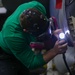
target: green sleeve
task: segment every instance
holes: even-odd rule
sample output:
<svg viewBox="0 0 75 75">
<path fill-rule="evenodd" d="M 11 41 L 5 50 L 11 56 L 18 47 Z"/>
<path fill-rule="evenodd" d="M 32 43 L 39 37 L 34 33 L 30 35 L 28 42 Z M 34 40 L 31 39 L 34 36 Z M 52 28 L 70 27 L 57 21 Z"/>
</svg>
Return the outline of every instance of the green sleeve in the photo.
<svg viewBox="0 0 75 75">
<path fill-rule="evenodd" d="M 26 40 L 23 34 L 22 36 L 21 26 L 20 28 L 19 21 L 19 17 L 21 13 L 25 10 L 29 8 L 35 8 L 42 12 L 44 14 L 45 14 L 45 10 L 44 6 L 39 3 L 35 1 L 34 1 L 27 3 L 25 5 L 25 3 L 19 6 L 15 12 L 8 18 L 3 27 L 2 32 L 4 41 L 6 45 L 11 51 L 17 59 L 21 61 L 27 68 L 32 69 L 40 67 L 44 65 L 45 63 L 44 59 L 43 58 L 42 54 L 35 55 L 33 51 L 31 49 L 28 43 L 27 38 Z"/>
<path fill-rule="evenodd" d="M 26 45 L 28 44 L 24 42 L 26 41 L 21 38 L 11 37 L 7 37 L 6 36 L 5 41 L 7 45 L 10 49 L 11 51 L 17 59 L 21 61 L 27 68 L 32 69 L 38 68 L 43 66 L 45 63 L 44 58 L 43 60 L 43 56 L 44 55 L 40 54 L 35 55 L 34 53 L 29 46 L 30 45 Z M 19 41 L 18 42 L 18 40 L 19 40 Z"/>
</svg>

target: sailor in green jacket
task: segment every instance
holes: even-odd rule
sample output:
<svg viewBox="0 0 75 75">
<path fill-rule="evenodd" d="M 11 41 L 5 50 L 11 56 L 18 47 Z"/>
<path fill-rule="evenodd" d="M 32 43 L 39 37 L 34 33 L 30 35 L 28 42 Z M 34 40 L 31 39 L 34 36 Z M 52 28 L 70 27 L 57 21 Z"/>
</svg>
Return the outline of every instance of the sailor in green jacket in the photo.
<svg viewBox="0 0 75 75">
<path fill-rule="evenodd" d="M 0 33 L 0 46 L 4 52 L 6 52 L 8 54 L 14 55 L 15 57 L 16 58 L 26 67 L 29 69 L 35 69 L 40 67 L 47 63 L 49 61 L 58 54 L 60 54 L 66 52 L 65 46 L 66 48 L 67 44 L 67 43 L 64 44 L 59 47 L 58 43 L 60 43 L 60 44 L 64 42 L 64 40 L 60 41 L 56 41 L 54 48 L 50 49 L 52 50 L 47 50 L 49 51 L 45 54 L 37 53 L 39 54 L 35 55 L 30 46 L 31 41 L 32 42 L 36 42 L 37 41 L 35 36 L 37 36 L 41 34 L 47 30 L 48 26 L 46 26 L 47 19 L 46 14 L 46 10 L 42 4 L 36 1 L 30 1 L 32 2 L 25 3 L 21 5 L 15 10 L 13 14 L 8 17 L 4 24 L 2 29 Z M 56 34 L 61 31 L 60 29 L 58 30 L 56 30 L 55 33 Z M 59 50 L 62 49 L 63 49 L 64 47 L 64 50 Z M 33 29 L 35 28 L 36 30 Z"/>
</svg>

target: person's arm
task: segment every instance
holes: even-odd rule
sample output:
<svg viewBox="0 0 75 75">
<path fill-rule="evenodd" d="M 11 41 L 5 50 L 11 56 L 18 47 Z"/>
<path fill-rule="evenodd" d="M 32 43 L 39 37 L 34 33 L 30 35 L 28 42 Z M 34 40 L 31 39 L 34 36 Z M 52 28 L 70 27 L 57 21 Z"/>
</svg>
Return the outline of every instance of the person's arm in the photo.
<svg viewBox="0 0 75 75">
<path fill-rule="evenodd" d="M 61 41 L 59 42 L 57 41 L 53 49 L 51 50 L 50 50 L 43 55 L 40 53 L 36 55 L 35 54 L 27 44 L 26 40 L 21 39 L 23 38 L 13 37 L 6 37 L 5 40 L 5 42 L 9 48 L 16 58 L 22 62 L 27 68 L 32 69 L 38 68 L 41 67 L 53 58 L 58 54 L 61 53 L 63 53 L 67 50 L 62 48 L 65 48 L 67 44 L 62 45 L 61 46 L 57 44 L 60 43 L 60 44 L 63 42 Z M 61 50 L 62 49 L 64 50 Z"/>
<path fill-rule="evenodd" d="M 58 29 L 54 31 L 53 34 L 58 40 L 56 41 L 54 47 L 46 52 L 43 56 L 43 57 L 45 61 L 46 62 L 47 62 L 54 58 L 56 55 L 65 53 L 67 49 L 67 42 L 66 44 L 65 40 L 60 40 L 59 42 L 59 35 L 62 31 L 62 29 Z"/>
<path fill-rule="evenodd" d="M 22 64 L 25 64 L 23 65 L 30 69 L 34 69 L 42 67 L 45 63 L 46 65 L 46 63 L 43 58 L 43 55 L 40 53 L 36 55 L 35 54 L 32 50 L 28 43 L 27 38 L 26 40 L 22 38 L 14 37 L 8 37 L 4 38 L 5 40 L 5 42 L 12 53 Z"/>
<path fill-rule="evenodd" d="M 61 43 L 64 43 L 64 40 L 60 41 L 56 41 L 54 48 L 46 52 L 43 56 L 43 57 L 45 61 L 46 62 L 47 62 L 54 58 L 56 55 L 65 53 L 67 49 L 67 43 L 63 44 Z M 61 44 L 62 44 L 62 45 L 61 46 Z"/>
</svg>

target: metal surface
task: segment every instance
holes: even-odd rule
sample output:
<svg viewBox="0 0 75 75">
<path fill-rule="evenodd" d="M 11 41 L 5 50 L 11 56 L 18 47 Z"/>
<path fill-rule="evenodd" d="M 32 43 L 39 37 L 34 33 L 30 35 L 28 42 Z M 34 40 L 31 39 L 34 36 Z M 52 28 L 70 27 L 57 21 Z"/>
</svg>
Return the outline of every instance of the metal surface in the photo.
<svg viewBox="0 0 75 75">
<path fill-rule="evenodd" d="M 72 45 L 75 39 L 75 37 L 73 36 L 75 33 L 74 24 L 71 24 L 70 26 L 69 22 L 71 21 L 69 19 L 72 15 L 74 18 L 75 14 L 75 11 L 74 13 L 75 7 L 74 8 L 75 4 L 73 4 L 75 3 L 71 4 L 71 8 L 70 6 L 66 7 L 68 6 L 64 6 L 66 5 L 65 2 L 67 0 L 61 0 L 63 1 L 62 6 L 62 8 L 61 9 L 57 9 L 55 8 L 56 2 L 56 0 L 50 0 L 50 15 L 56 17 L 58 25 L 59 25 L 59 29 L 60 27 L 66 35 L 67 30 L 68 32 L 69 30 L 69 34 L 67 38 L 70 42 L 68 43 L 71 44 L 72 42 Z M 69 67 L 71 70 L 72 67 L 75 63 L 75 48 L 73 47 L 68 47 L 68 49 L 65 55 L 66 56 L 66 60 Z M 59 55 L 54 58 L 54 60 L 55 64 L 58 71 L 64 74 L 65 73 L 68 71 L 63 60 L 62 54 Z"/>
<path fill-rule="evenodd" d="M 64 73 L 68 72 L 68 71 L 63 60 L 62 54 L 59 55 L 54 58 L 54 62 L 56 66 L 56 68 L 57 68 L 59 72 Z M 65 55 L 66 55 L 66 60 L 69 67 L 71 70 L 72 67 L 75 63 L 75 52 L 74 48 L 70 47 L 68 47 L 68 49 Z"/>
</svg>

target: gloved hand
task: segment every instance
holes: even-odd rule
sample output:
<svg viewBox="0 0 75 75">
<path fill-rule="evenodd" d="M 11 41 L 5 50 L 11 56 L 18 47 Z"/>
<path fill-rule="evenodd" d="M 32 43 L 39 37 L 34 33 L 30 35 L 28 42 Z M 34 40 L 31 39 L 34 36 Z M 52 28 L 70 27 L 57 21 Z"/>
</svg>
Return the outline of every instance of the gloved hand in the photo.
<svg viewBox="0 0 75 75">
<path fill-rule="evenodd" d="M 53 32 L 51 36 L 49 35 L 47 35 L 51 37 L 47 37 L 46 35 L 46 39 L 42 42 L 44 42 L 44 48 L 47 50 L 49 50 L 53 48 L 55 44 L 56 41 L 59 40 L 59 35 L 62 31 L 62 29 L 57 29 L 54 31 Z"/>
<path fill-rule="evenodd" d="M 62 54 L 66 52 L 67 48 L 67 43 L 63 43 L 66 41 L 64 40 L 59 40 L 61 41 L 57 40 L 53 48 L 54 51 L 58 54 Z"/>
</svg>

